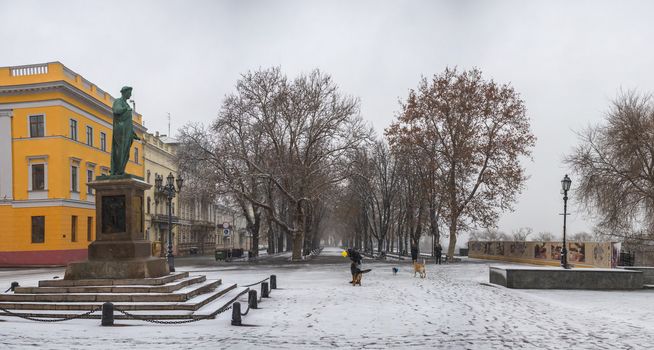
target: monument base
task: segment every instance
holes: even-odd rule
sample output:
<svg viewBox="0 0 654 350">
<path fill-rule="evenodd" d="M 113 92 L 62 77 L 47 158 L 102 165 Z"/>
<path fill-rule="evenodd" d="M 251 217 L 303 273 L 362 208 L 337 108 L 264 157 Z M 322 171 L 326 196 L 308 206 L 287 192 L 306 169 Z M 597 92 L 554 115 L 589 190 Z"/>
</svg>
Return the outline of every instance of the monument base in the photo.
<svg viewBox="0 0 654 350">
<path fill-rule="evenodd" d="M 124 241 L 95 241 L 90 244 L 88 248 L 88 260 L 104 260 L 144 258 L 148 258 L 152 256 L 152 245 L 150 241 L 144 240 L 128 240 Z"/>
<path fill-rule="evenodd" d="M 151 257 L 149 258 L 143 258 L 119 260 L 114 261 L 110 260 L 91 260 L 80 262 L 69 263 L 66 269 L 64 279 L 69 280 L 92 279 L 131 279 L 154 278 L 165 276 L 170 273 L 166 259 Z"/>
</svg>

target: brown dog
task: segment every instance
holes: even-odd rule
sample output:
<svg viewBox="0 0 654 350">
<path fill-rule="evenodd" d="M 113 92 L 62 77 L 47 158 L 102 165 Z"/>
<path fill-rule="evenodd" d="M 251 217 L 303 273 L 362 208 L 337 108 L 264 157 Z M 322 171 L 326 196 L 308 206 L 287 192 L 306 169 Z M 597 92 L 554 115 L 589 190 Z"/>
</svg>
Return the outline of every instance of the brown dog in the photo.
<svg viewBox="0 0 654 350">
<path fill-rule="evenodd" d="M 426 277 L 425 260 L 423 259 L 422 263 L 414 262 L 414 278 L 416 275 L 417 272 L 421 278 L 425 278 Z"/>
</svg>

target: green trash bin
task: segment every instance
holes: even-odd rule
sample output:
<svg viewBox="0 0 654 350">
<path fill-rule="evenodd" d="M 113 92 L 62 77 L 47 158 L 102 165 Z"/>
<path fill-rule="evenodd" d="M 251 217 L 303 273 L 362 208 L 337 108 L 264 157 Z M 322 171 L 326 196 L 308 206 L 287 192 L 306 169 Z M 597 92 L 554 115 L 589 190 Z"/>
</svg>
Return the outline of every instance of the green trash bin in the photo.
<svg viewBox="0 0 654 350">
<path fill-rule="evenodd" d="M 221 260 L 225 260 L 225 252 L 223 251 L 215 251 L 215 259 L 216 261 Z"/>
</svg>

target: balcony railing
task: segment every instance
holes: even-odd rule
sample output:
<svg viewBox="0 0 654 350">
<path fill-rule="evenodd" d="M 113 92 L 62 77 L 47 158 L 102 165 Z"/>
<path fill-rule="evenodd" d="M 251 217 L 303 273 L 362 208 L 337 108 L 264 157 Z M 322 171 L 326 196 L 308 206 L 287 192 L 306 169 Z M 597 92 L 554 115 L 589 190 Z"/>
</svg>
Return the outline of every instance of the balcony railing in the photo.
<svg viewBox="0 0 654 350">
<path fill-rule="evenodd" d="M 44 74 L 48 74 L 48 63 L 44 64 L 31 65 L 12 67 L 11 70 L 11 76 L 24 76 Z"/>
</svg>

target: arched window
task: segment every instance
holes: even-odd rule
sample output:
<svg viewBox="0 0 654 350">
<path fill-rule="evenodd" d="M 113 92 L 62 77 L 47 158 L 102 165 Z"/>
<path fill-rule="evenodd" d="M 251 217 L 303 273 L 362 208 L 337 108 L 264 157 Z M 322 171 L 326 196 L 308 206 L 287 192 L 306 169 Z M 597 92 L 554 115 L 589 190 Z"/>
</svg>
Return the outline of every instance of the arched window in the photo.
<svg viewBox="0 0 654 350">
<path fill-rule="evenodd" d="M 147 183 L 150 183 L 150 177 L 151 173 L 149 169 L 147 172 Z"/>
</svg>

